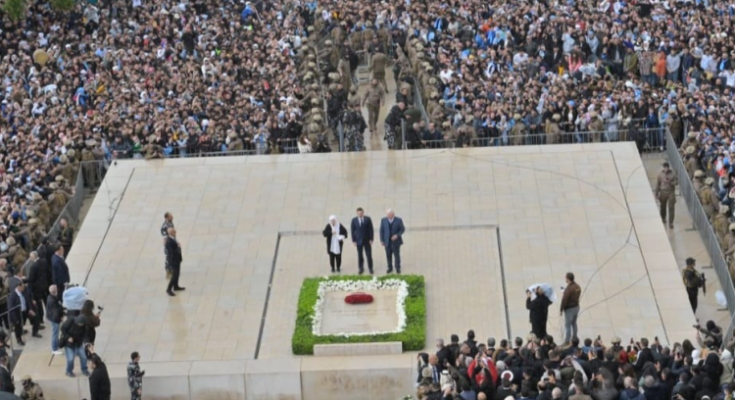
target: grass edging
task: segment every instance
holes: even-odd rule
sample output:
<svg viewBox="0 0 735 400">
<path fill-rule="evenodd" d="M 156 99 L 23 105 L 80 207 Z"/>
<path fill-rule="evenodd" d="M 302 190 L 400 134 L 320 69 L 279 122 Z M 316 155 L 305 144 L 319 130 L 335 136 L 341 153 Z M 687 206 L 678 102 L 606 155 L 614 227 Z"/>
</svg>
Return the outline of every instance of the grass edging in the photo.
<svg viewBox="0 0 735 400">
<path fill-rule="evenodd" d="M 414 351 L 423 349 L 425 345 L 426 313 L 424 277 L 419 275 L 392 275 L 377 277 L 378 280 L 396 279 L 405 281 L 408 285 L 408 295 L 405 300 L 406 326 L 402 332 L 373 335 L 355 336 L 348 337 L 332 335 L 317 336 L 312 333 L 312 319 L 314 315 L 314 306 L 317 300 L 317 293 L 320 282 L 331 280 L 372 280 L 373 276 L 351 275 L 345 276 L 335 276 L 304 279 L 299 296 L 295 329 L 292 338 L 292 352 L 296 355 L 313 355 L 314 344 L 333 344 L 402 341 L 404 351 Z"/>
</svg>

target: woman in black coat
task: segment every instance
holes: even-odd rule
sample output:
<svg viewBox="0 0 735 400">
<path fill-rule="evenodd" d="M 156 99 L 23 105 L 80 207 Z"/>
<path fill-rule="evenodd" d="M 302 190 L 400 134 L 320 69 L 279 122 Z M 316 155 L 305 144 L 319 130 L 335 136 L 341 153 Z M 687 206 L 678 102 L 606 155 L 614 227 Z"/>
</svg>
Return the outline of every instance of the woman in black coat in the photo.
<svg viewBox="0 0 735 400">
<path fill-rule="evenodd" d="M 336 216 L 330 215 L 328 224 L 327 224 L 323 231 L 323 235 L 326 239 L 327 252 L 328 252 L 330 259 L 331 272 L 334 273 L 336 268 L 336 272 L 340 272 L 342 248 L 345 240 L 348 235 L 346 228 L 338 222 Z"/>
<path fill-rule="evenodd" d="M 88 368 L 92 371 L 89 377 L 90 393 L 91 400 L 110 400 L 111 396 L 111 384 L 106 366 L 96 354 L 93 354 L 88 360 Z"/>
<path fill-rule="evenodd" d="M 536 287 L 536 298 L 531 301 L 531 292 L 527 290 L 527 297 L 526 306 L 530 313 L 530 320 L 532 327 L 532 332 L 537 338 L 542 339 L 546 337 L 547 333 L 546 328 L 548 316 L 548 308 L 551 302 L 545 295 L 541 287 Z"/>
</svg>

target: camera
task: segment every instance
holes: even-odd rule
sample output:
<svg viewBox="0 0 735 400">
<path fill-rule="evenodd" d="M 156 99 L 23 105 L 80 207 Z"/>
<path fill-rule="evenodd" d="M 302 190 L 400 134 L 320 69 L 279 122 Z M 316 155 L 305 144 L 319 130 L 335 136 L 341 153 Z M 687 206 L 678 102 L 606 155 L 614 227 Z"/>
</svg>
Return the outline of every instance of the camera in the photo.
<svg viewBox="0 0 735 400">
<path fill-rule="evenodd" d="M 99 305 L 98 304 L 97 308 L 100 313 L 103 311 L 104 311 L 104 307 Z"/>
</svg>

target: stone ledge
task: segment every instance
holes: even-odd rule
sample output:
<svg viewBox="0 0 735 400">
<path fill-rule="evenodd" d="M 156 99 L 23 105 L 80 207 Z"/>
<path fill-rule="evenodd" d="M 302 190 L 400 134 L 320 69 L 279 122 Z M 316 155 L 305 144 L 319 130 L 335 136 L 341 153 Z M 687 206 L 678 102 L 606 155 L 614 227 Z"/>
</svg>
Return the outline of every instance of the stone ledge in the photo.
<svg viewBox="0 0 735 400">
<path fill-rule="evenodd" d="M 333 356 L 354 356 L 377 355 L 393 355 L 402 354 L 403 350 L 401 342 L 382 342 L 378 343 L 362 343 L 340 344 L 318 344 L 314 346 L 314 356 L 318 357 Z"/>
</svg>

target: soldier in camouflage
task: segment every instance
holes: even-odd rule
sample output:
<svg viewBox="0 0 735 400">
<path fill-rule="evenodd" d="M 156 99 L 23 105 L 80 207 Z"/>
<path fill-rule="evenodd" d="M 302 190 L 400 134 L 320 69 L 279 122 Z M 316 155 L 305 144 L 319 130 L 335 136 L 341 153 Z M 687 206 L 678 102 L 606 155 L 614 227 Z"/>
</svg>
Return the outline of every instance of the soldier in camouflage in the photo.
<svg viewBox="0 0 735 400">
<path fill-rule="evenodd" d="M 346 146 L 347 151 L 364 151 L 364 132 L 367 127 L 365 120 L 361 113 L 359 100 L 356 102 L 351 102 L 348 109 L 343 112 L 341 118 L 342 125 L 345 136 Z"/>
</svg>

